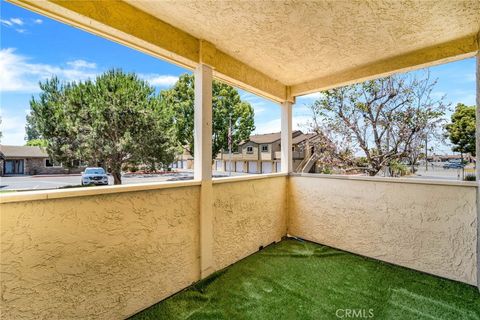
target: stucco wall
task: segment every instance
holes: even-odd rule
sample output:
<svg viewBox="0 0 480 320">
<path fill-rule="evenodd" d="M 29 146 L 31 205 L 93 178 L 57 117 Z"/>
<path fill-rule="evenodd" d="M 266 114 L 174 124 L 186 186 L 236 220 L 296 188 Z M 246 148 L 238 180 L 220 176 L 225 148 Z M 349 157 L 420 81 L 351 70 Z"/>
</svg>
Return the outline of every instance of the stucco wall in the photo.
<svg viewBox="0 0 480 320">
<path fill-rule="evenodd" d="M 199 280 L 199 237 L 198 233 L 199 207 L 199 186 L 166 189 L 35 201 L 4 203 L 0 205 L 1 223 L 1 319 L 121 319 L 149 306 Z"/>
<path fill-rule="evenodd" d="M 121 319 L 155 303 L 199 280 L 200 271 L 199 224 L 200 185 L 189 185 L 131 192 L 128 186 L 76 190 L 64 198 L 64 191 L 52 191 L 46 195 L 20 195 L 17 201 L 0 203 L 1 249 L 0 305 L 3 319 Z M 475 257 L 476 236 L 475 187 L 298 177 L 274 176 L 249 176 L 215 180 L 213 184 L 213 270 L 219 270 L 257 251 L 261 247 L 279 240 L 287 233 L 330 246 L 468 283 L 475 284 Z"/>
<path fill-rule="evenodd" d="M 286 233 L 286 181 L 287 177 L 276 177 L 237 182 L 218 183 L 213 185 L 214 209 L 213 233 L 214 237 L 214 270 L 219 270 L 257 251 L 260 246 L 265 246 L 281 239 Z"/>
<path fill-rule="evenodd" d="M 476 188 L 472 186 L 464 186 L 351 180 L 311 177 L 289 177 L 289 234 L 323 244 L 370 257 L 475 285 L 476 280 Z"/>
<path fill-rule="evenodd" d="M 259 145 L 250 141 L 242 145 L 241 159 L 246 160 L 259 160 Z M 247 152 L 247 147 L 252 147 L 253 149 L 251 153 Z M 224 158 L 228 160 L 228 155 L 224 155 Z"/>
</svg>

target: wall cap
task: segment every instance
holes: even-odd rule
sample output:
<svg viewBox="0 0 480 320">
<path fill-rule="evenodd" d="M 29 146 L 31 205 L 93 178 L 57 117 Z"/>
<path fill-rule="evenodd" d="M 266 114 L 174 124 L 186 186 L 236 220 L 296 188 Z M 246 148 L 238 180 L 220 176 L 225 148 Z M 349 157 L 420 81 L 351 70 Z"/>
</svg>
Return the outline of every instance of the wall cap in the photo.
<svg viewBox="0 0 480 320">
<path fill-rule="evenodd" d="M 118 193 L 142 191 L 165 189 L 194 186 L 200 186 L 202 181 L 196 180 L 189 180 L 187 181 L 157 182 L 136 184 L 104 186 L 105 187 L 86 188 L 82 187 L 65 189 L 57 189 L 30 191 L 21 191 L 4 194 L 0 194 L 0 204 L 6 203 L 31 201 L 53 199 L 76 197 L 93 196 L 107 194 L 114 194 Z M 232 182 L 237 182 L 262 179 L 286 176 L 288 175 L 285 173 L 275 173 L 271 174 L 265 174 L 238 176 L 221 178 L 214 178 L 212 181 L 213 184 L 218 184 Z"/>
<path fill-rule="evenodd" d="M 382 182 L 389 183 L 421 184 L 426 185 L 441 185 L 448 186 L 471 187 L 478 187 L 478 182 L 462 181 L 436 180 L 430 179 L 399 178 L 387 177 L 354 176 L 337 175 L 319 174 L 295 173 L 290 173 L 290 177 L 303 177 L 325 179 L 351 180 L 358 181 Z"/>
<path fill-rule="evenodd" d="M 0 204 L 5 203 L 29 201 L 66 198 L 73 197 L 93 196 L 107 194 L 112 194 L 128 192 L 143 191 L 173 188 L 195 186 L 200 186 L 202 182 L 193 180 L 191 181 L 182 181 L 160 182 L 146 183 L 138 184 L 120 185 L 86 188 L 82 187 L 65 189 L 43 190 L 33 191 L 26 191 L 14 192 L 6 194 L 0 194 Z"/>
<path fill-rule="evenodd" d="M 19 192 L 4 194 L 0 194 L 0 204 L 6 203 L 30 201 L 78 197 L 141 191 L 165 189 L 194 186 L 200 186 L 202 181 L 192 180 L 190 181 L 159 182 L 136 184 L 100 187 L 94 188 L 80 188 L 30 191 Z M 467 182 L 442 180 L 398 178 L 358 176 L 328 175 L 324 174 L 278 173 L 260 174 L 219 178 L 212 179 L 212 184 L 217 184 L 238 182 L 290 176 L 291 177 L 302 177 L 322 179 L 330 179 L 377 182 L 434 185 L 454 186 L 463 187 L 478 187 L 477 182 Z"/>
<path fill-rule="evenodd" d="M 254 174 L 250 175 L 232 176 L 228 177 L 216 178 L 212 179 L 213 183 L 213 184 L 217 184 L 233 182 L 237 182 L 262 179 L 280 177 L 285 177 L 289 175 L 286 173 L 272 173 L 270 174 Z"/>
</svg>

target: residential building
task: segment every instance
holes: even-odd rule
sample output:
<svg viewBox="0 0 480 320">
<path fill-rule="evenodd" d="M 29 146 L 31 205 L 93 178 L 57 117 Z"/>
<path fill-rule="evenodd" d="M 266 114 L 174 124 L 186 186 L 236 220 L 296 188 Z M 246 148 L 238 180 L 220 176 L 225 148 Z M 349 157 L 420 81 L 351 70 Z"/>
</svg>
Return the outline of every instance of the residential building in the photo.
<svg viewBox="0 0 480 320">
<path fill-rule="evenodd" d="M 213 169 L 219 171 L 247 173 L 272 173 L 281 171 L 281 132 L 274 133 L 251 135 L 248 140 L 244 141 L 239 144 L 238 149 L 231 153 L 227 151 L 220 152 L 215 159 Z M 317 135 L 313 133 L 304 134 L 301 130 L 292 131 L 292 147 L 293 167 L 297 168 L 300 163 L 307 157 L 314 153 L 314 145 L 309 146 L 308 142 Z"/>
<path fill-rule="evenodd" d="M 66 168 L 60 163 L 53 161 L 49 158 L 48 154 L 44 148 L 36 146 L 24 146 L 0 145 L 0 175 L 26 175 L 51 174 L 80 173 L 84 167 Z"/>
<path fill-rule="evenodd" d="M 194 159 L 193 157 L 188 150 L 184 148 L 183 152 L 181 155 L 177 155 L 175 160 L 174 163 L 172 163 L 171 167 L 177 169 L 193 169 L 193 165 Z"/>
</svg>

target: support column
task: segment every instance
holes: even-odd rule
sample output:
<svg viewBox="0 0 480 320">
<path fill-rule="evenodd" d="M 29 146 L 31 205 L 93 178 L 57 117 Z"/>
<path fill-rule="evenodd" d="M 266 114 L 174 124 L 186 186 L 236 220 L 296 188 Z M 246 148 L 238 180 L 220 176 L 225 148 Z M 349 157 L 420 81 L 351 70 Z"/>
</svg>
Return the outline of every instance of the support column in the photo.
<svg viewBox="0 0 480 320">
<path fill-rule="evenodd" d="M 293 167 L 292 162 L 293 162 L 292 155 L 292 113 L 293 103 L 286 101 L 281 104 L 281 172 L 286 173 L 290 173 L 293 171 Z"/>
<path fill-rule="evenodd" d="M 212 158 L 212 69 L 206 65 L 200 64 L 195 71 L 195 97 L 194 106 L 195 106 L 194 115 L 194 179 L 197 180 L 207 181 L 212 179 L 212 172 L 211 168 Z"/>
<path fill-rule="evenodd" d="M 475 134 L 476 136 L 476 166 L 475 164 L 476 171 L 477 193 L 477 248 L 476 252 L 477 256 L 477 286 L 480 292 L 480 50 L 476 57 L 476 130 Z M 480 45 L 480 32 L 478 37 L 478 41 Z"/>
<path fill-rule="evenodd" d="M 212 175 L 212 68 L 206 65 L 200 64 L 195 71 L 194 134 L 194 180 L 201 180 L 200 205 L 200 277 L 204 278 L 213 272 L 213 198 Z"/>
</svg>

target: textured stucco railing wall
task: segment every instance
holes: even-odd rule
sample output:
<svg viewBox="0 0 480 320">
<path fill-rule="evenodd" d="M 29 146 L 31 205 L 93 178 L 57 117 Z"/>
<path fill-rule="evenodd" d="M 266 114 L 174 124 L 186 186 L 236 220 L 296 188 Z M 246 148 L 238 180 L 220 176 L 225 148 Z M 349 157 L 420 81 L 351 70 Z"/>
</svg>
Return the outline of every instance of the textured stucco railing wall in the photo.
<svg viewBox="0 0 480 320">
<path fill-rule="evenodd" d="M 1 319 L 122 319 L 153 304 L 199 280 L 199 185 L 166 189 L 28 201 L 5 203 L 0 204 L 1 224 Z"/>
<path fill-rule="evenodd" d="M 0 303 L 2 319 L 123 319 L 185 288 L 200 278 L 199 216 L 200 182 L 184 182 L 160 186 L 112 187 L 63 191 L 24 193 L 4 198 L 0 206 L 1 242 L 1 294 Z M 213 248 L 214 269 L 219 270 L 257 251 L 261 247 L 279 240 L 286 235 L 287 207 L 287 176 L 254 176 L 215 180 L 213 186 L 213 232 L 214 244 Z"/>
<path fill-rule="evenodd" d="M 268 178 L 235 182 L 229 182 L 215 183 L 213 191 L 214 201 L 214 219 L 213 223 L 214 249 L 214 266 L 215 270 L 221 269 L 259 250 L 259 246 L 265 246 L 279 240 L 286 235 L 287 206 L 287 176 L 272 178 Z"/>
<path fill-rule="evenodd" d="M 468 184 L 462 185 L 433 183 L 429 184 L 394 181 L 325 178 L 292 176 L 289 181 L 289 219 L 288 234 L 355 253 L 444 277 L 476 285 L 476 187 Z"/>
<path fill-rule="evenodd" d="M 1 249 L 1 294 L 0 303 L 2 319 L 28 319 L 37 318 L 60 319 L 121 319 L 155 303 L 200 279 L 199 212 L 200 182 L 183 182 L 175 185 L 108 188 L 69 191 L 67 196 L 62 192 L 19 194 L 16 200 L 0 203 Z M 287 233 L 316 242 L 475 285 L 476 234 L 475 187 L 469 186 L 393 182 L 286 176 L 250 176 L 214 180 L 213 185 L 213 251 L 214 269 L 219 270 L 257 251 L 260 247 L 279 240 Z"/>
</svg>

